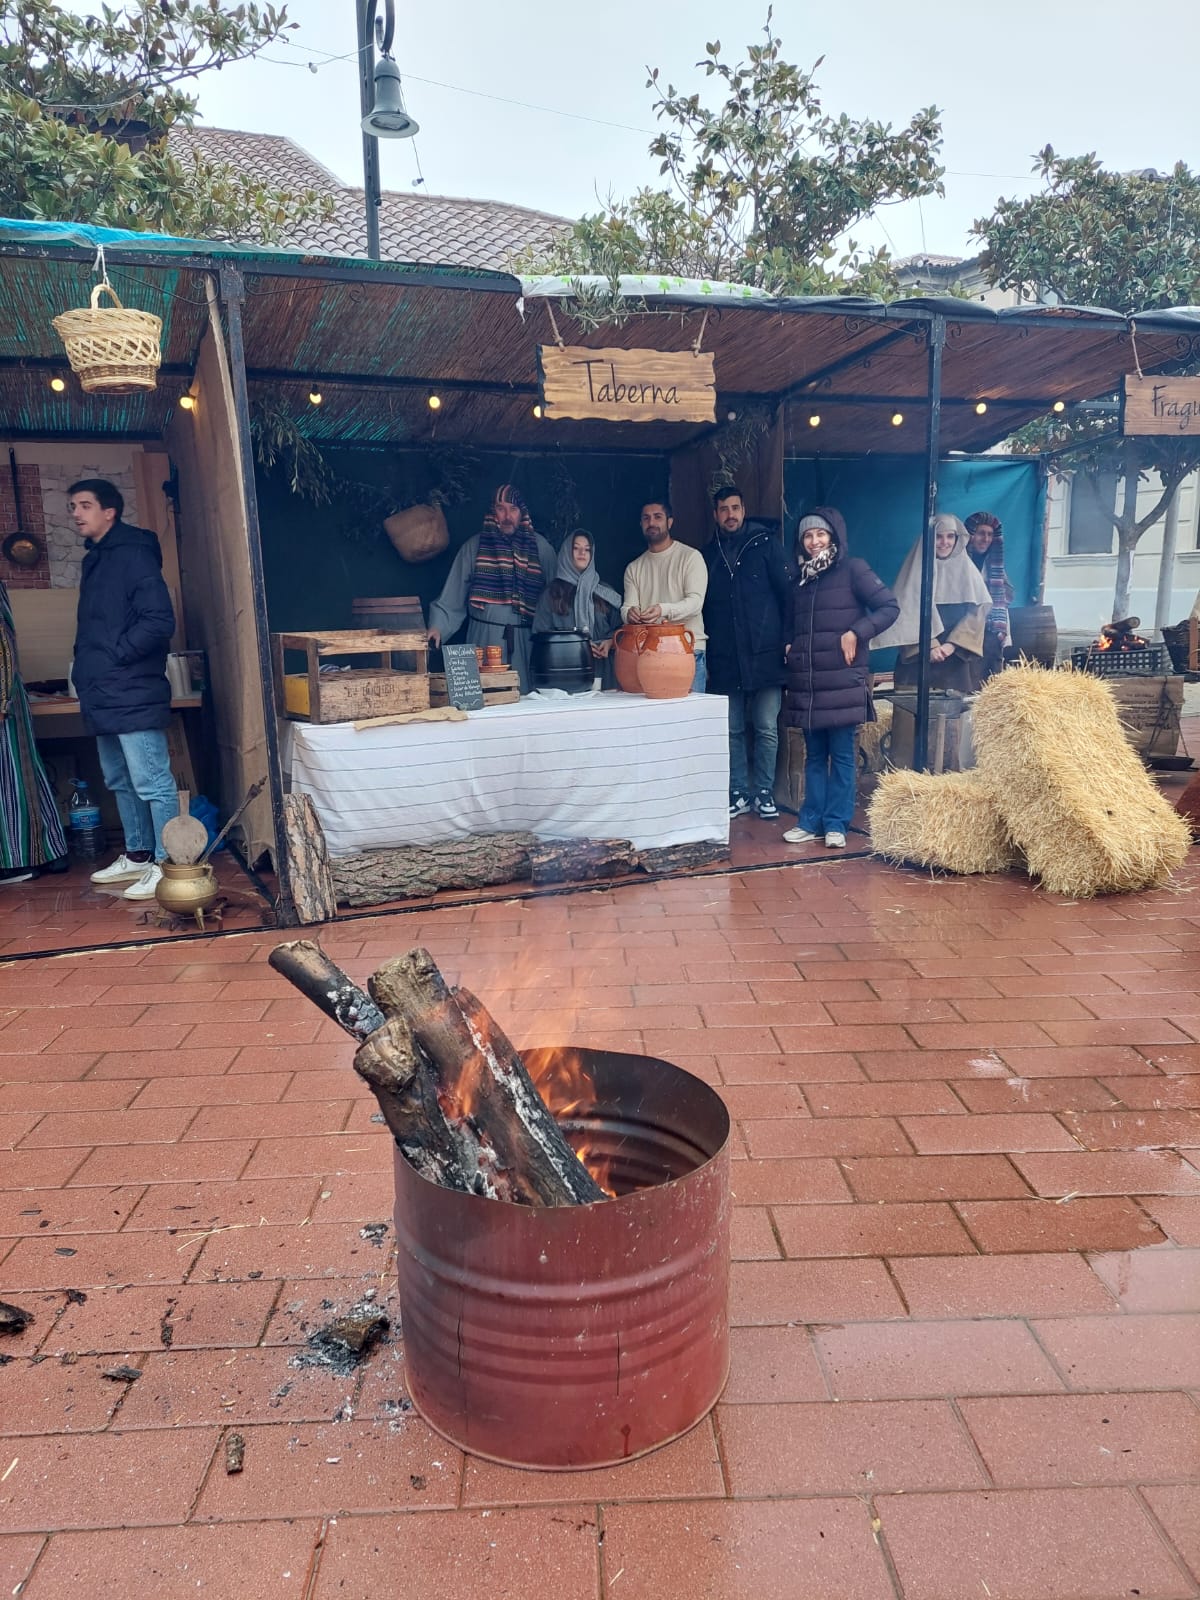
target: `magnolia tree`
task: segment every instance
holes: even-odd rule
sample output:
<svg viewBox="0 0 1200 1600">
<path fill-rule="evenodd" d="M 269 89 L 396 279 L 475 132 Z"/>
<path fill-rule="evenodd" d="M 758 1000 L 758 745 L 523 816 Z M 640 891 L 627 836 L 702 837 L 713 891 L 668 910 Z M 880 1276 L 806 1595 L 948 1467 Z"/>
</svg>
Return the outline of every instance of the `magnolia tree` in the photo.
<svg viewBox="0 0 1200 1600">
<path fill-rule="evenodd" d="M 747 47 L 747 60 L 733 65 L 722 58 L 720 41 L 706 44 L 701 66 L 720 96 L 712 106 L 661 81 L 659 68 L 651 69 L 648 83 L 663 130 L 649 146 L 666 186 L 648 187 L 573 225 L 538 265 L 572 275 L 596 274 L 611 279 L 626 273 L 659 273 L 753 285 L 781 293 L 896 292 L 887 250 L 865 250 L 848 237 L 849 231 L 885 205 L 942 192 L 941 127 L 936 107 L 918 111 L 905 128 L 827 113 L 812 74 L 784 61 L 769 10 L 764 42 Z"/>
<path fill-rule="evenodd" d="M 1059 303 L 1102 307 L 1127 314 L 1200 303 L 1200 177 L 1181 162 L 1168 174 L 1106 172 L 1094 155 L 1067 158 L 1046 147 L 1034 167 L 1044 181 L 1043 191 L 1023 200 L 1001 199 L 991 217 L 976 222 L 974 233 L 985 244 L 981 263 L 991 282 L 1024 296 L 1051 297 Z M 1128 616 L 1134 553 L 1142 536 L 1166 514 L 1183 479 L 1200 465 L 1200 438 L 1122 437 L 1114 418 L 1081 412 L 1048 418 L 1021 431 L 1012 442 L 1017 450 L 1047 454 L 1053 466 L 1064 473 L 1109 472 L 1123 480 L 1119 502 L 1110 512 L 1117 537 L 1118 559 L 1113 618 Z M 1139 484 L 1154 481 L 1157 490 L 1148 509 L 1138 516 Z M 1200 371 L 1200 360 L 1184 358 L 1171 369 L 1178 372 Z"/>
<path fill-rule="evenodd" d="M 101 5 L 98 15 L 78 15 L 52 0 L 0 0 L 0 215 L 20 219 L 88 222 L 140 231 L 272 241 L 289 225 L 328 210 L 332 202 L 313 191 L 290 191 L 267 184 L 228 165 L 171 153 L 166 137 L 173 127 L 191 127 L 197 108 L 195 85 L 204 74 L 253 56 L 292 29 L 284 6 L 139 0 L 122 8 Z"/>
</svg>

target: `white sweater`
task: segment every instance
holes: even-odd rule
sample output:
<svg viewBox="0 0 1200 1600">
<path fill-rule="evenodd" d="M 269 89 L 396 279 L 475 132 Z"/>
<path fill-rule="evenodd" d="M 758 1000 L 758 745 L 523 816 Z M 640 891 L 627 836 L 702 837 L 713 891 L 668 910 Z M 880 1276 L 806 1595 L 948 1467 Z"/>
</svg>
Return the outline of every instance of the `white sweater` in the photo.
<svg viewBox="0 0 1200 1600">
<path fill-rule="evenodd" d="M 706 642 L 702 613 L 708 578 L 707 567 L 701 552 L 688 545 L 674 541 L 662 552 L 647 551 L 625 567 L 621 618 L 627 622 L 629 609 L 644 610 L 660 605 L 665 621 L 681 623 L 694 634 L 694 649 L 702 649 Z"/>
</svg>

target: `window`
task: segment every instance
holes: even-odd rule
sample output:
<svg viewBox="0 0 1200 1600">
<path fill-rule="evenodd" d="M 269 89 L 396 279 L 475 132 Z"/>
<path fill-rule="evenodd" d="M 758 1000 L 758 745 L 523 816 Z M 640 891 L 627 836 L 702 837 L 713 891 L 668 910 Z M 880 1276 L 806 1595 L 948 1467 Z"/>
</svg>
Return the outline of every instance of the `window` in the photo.
<svg viewBox="0 0 1200 1600">
<path fill-rule="evenodd" d="M 1067 553 L 1071 555 L 1086 554 L 1112 555 L 1115 531 L 1110 515 L 1115 506 L 1120 475 L 1113 472 L 1081 473 L 1072 476 L 1069 496 Z"/>
</svg>

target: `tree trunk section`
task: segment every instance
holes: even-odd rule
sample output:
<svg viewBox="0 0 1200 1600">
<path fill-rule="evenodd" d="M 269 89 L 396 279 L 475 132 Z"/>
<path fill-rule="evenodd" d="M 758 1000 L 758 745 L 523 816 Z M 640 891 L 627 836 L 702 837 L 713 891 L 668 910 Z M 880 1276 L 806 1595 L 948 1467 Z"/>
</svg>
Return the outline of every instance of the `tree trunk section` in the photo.
<svg viewBox="0 0 1200 1600">
<path fill-rule="evenodd" d="M 655 875 L 671 874 L 729 862 L 730 853 L 728 844 L 717 841 L 698 841 L 671 846 L 659 847 L 643 850 L 638 853 L 638 865 L 642 871 Z"/>
<path fill-rule="evenodd" d="M 333 921 L 336 917 L 337 902 L 325 838 L 315 809 L 309 796 L 297 793 L 286 796 L 283 803 L 284 846 L 289 866 L 293 903 L 299 923 L 305 925 Z"/>
<path fill-rule="evenodd" d="M 1123 499 L 1121 516 L 1117 525 L 1118 539 L 1117 569 L 1112 621 L 1119 621 L 1131 613 L 1131 585 L 1134 555 L 1137 543 L 1136 516 L 1139 480 L 1137 470 L 1126 471 L 1123 481 Z"/>
<path fill-rule="evenodd" d="M 629 840 L 536 840 L 530 852 L 531 877 L 534 885 L 594 881 L 630 875 L 637 869 L 638 856 Z"/>
<path fill-rule="evenodd" d="M 530 854 L 537 841 L 531 833 L 508 833 L 437 842 L 426 845 L 370 850 L 336 860 L 331 867 L 337 899 L 356 907 L 398 899 L 432 895 L 441 889 L 481 887 L 530 879 Z"/>
<path fill-rule="evenodd" d="M 1167 507 L 1163 533 L 1154 623 L 1159 632 L 1171 624 L 1171 607 L 1174 579 L 1179 519 L 1179 488 L 1177 487 Z"/>
</svg>

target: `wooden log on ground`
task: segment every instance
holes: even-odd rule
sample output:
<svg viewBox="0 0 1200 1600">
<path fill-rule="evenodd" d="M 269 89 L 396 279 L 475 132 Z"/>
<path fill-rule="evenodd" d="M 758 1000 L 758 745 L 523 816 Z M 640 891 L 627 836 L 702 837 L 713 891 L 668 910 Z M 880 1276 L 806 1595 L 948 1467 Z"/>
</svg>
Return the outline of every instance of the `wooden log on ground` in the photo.
<svg viewBox="0 0 1200 1600">
<path fill-rule="evenodd" d="M 532 834 L 516 832 L 442 841 L 424 845 L 370 850 L 336 860 L 331 867 L 336 898 L 353 906 L 376 904 L 391 900 L 429 895 L 442 889 L 481 887 L 530 879 L 530 852 L 537 841 Z"/>
<path fill-rule="evenodd" d="M 533 1084 L 516 1051 L 479 1001 L 465 989 L 451 992 L 428 952 L 416 949 L 382 966 L 368 982 L 372 999 L 390 1015 L 403 1017 L 434 1070 L 440 1104 L 448 1121 L 467 1123 L 494 1154 L 499 1174 L 503 1174 L 526 1203 L 552 1205 L 595 1202 L 605 1194 L 574 1153 Z"/>
<path fill-rule="evenodd" d="M 727 864 L 731 858 L 728 844 L 717 841 L 698 841 L 678 845 L 646 849 L 638 852 L 637 863 L 640 870 L 655 875 L 677 873 L 718 864 Z"/>
<path fill-rule="evenodd" d="M 325 838 L 312 801 L 307 794 L 295 793 L 285 797 L 283 802 L 284 848 L 288 862 L 293 902 L 298 921 L 304 925 L 333 921 L 336 916 L 337 902 Z"/>
<path fill-rule="evenodd" d="M 531 876 L 534 885 L 594 881 L 633 874 L 637 866 L 637 853 L 629 840 L 552 839 L 535 841 L 530 851 Z"/>
</svg>

